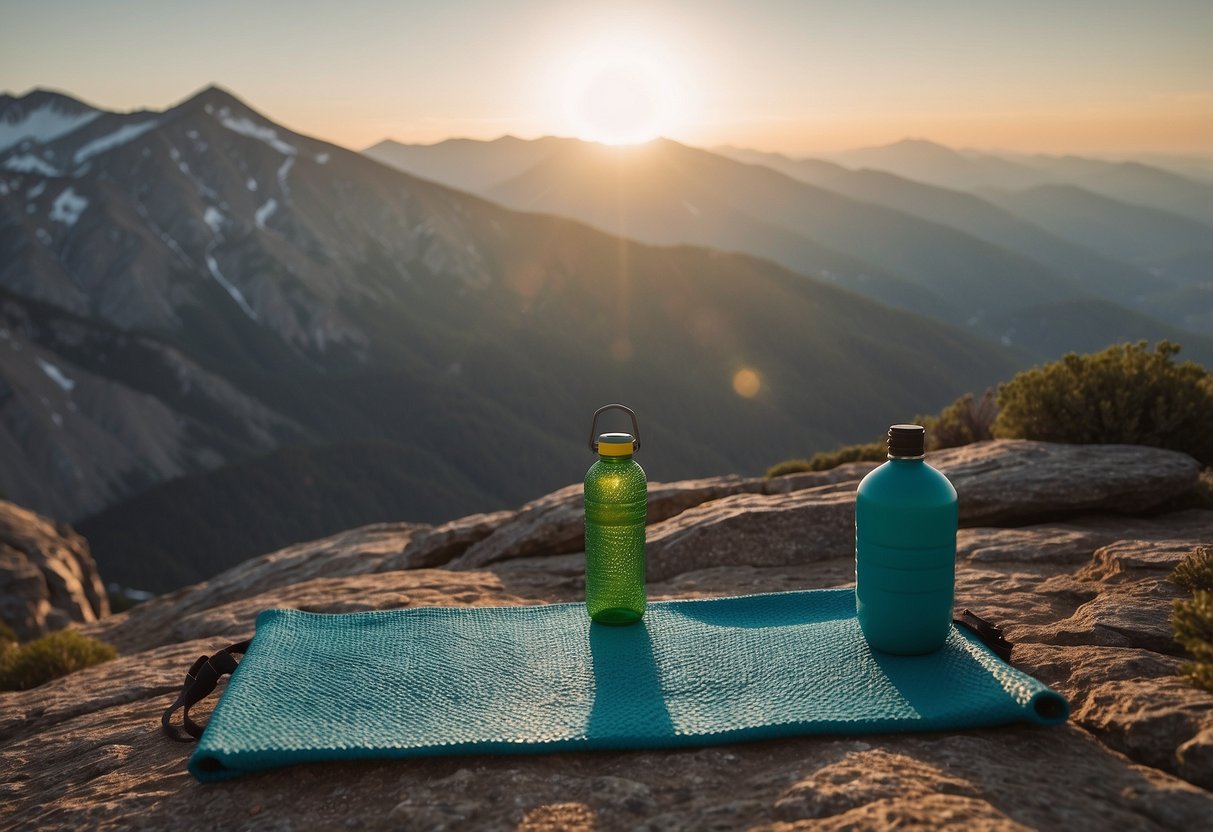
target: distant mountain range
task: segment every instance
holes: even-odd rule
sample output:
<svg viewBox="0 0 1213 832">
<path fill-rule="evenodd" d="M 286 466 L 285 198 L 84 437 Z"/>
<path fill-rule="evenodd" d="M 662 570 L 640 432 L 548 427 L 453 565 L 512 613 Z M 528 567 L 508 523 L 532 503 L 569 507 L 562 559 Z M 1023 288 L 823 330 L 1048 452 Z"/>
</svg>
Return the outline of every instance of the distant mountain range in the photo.
<svg viewBox="0 0 1213 832">
<path fill-rule="evenodd" d="M 846 162 L 886 166 L 854 170 L 832 160 L 800 159 L 736 148 L 718 148 L 715 154 L 663 140 L 639 147 L 610 148 L 567 139 L 523 140 L 507 137 L 491 142 L 454 140 L 431 145 L 380 143 L 365 153 L 416 175 L 470 189 L 512 208 L 549 212 L 582 220 L 612 233 L 659 244 L 688 243 L 756 254 L 880 300 L 1018 347 L 1041 358 L 1125 335 L 1140 338 L 1178 337 L 1203 361 L 1213 357 L 1213 273 L 1206 268 L 1213 256 L 1213 225 L 1149 205 L 1201 207 L 1199 196 L 1213 187 L 1160 169 L 1075 158 L 1031 157 L 1031 162 L 960 152 L 926 142 L 910 141 L 842 156 Z M 1046 307 L 1065 303 L 1068 327 L 1043 339 L 1029 337 L 1031 320 L 1056 320 Z M 1142 204 L 1127 203 L 1102 193 L 1140 196 Z M 1082 181 L 1098 190 L 1057 182 Z"/>
<path fill-rule="evenodd" d="M 215 87 L 162 112 L 114 113 L 45 90 L 0 100 L 0 490 L 7 498 L 74 523 L 89 537 L 105 578 L 158 591 L 208 576 L 252 554 L 371 520 L 435 520 L 522 502 L 579 478 L 591 460 L 585 443 L 591 411 L 610 400 L 636 407 L 646 443 L 640 460 L 655 480 L 671 480 L 730 471 L 758 472 L 775 460 L 877 435 L 888 423 L 935 410 L 959 394 L 996 382 L 1033 359 L 1029 354 L 847 291 L 841 278 L 825 279 L 722 247 L 653 246 L 550 214 L 521 213 L 286 129 Z M 769 226 L 771 238 L 891 287 L 934 303 L 925 271 L 892 274 L 888 251 L 860 251 L 840 226 L 841 246 L 819 244 L 775 223 L 778 206 L 759 212 L 760 200 L 780 198 L 809 222 L 822 205 L 886 221 L 901 234 L 892 250 L 913 252 L 917 233 L 959 247 L 959 262 L 984 264 L 1012 283 L 1023 268 L 1023 293 L 1045 302 L 1049 271 L 957 231 L 806 186 L 768 170 L 746 199 L 752 227 Z M 659 146 L 661 165 L 693 164 L 684 181 L 750 166 L 668 143 Z M 731 382 L 742 368 L 756 371 L 762 385 L 754 397 L 739 396 Z M 941 285 L 963 288 L 963 270 L 921 247 L 939 260 Z M 718 210 L 706 189 L 701 210 Z"/>
<path fill-rule="evenodd" d="M 918 181 L 956 189 L 999 188 L 1018 190 L 1046 184 L 1068 184 L 1121 201 L 1140 204 L 1192 217 L 1207 223 L 1213 221 L 1213 183 L 1188 178 L 1173 171 L 1135 161 L 1113 162 L 1077 156 L 1017 155 L 1008 156 L 972 151 L 960 151 L 924 140 L 907 139 L 890 145 L 866 148 L 830 155 L 825 158 L 851 168 L 868 168 L 891 172 Z"/>
</svg>

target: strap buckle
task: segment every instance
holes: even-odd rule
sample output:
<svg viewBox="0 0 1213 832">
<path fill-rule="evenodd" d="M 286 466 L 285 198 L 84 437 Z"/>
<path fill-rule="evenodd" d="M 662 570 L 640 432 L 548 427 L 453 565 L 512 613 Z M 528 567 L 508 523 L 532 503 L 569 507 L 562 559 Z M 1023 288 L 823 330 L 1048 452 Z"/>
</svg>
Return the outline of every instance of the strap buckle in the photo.
<svg viewBox="0 0 1213 832">
<path fill-rule="evenodd" d="M 244 654 L 251 643 L 249 639 L 224 648 L 211 656 L 201 656 L 189 667 L 183 687 L 176 700 L 163 712 L 161 721 L 163 733 L 171 739 L 181 742 L 192 742 L 199 739 L 206 727 L 191 720 L 189 709 L 212 693 L 221 677 L 234 671 L 239 663 L 232 654 Z M 182 710 L 184 731 L 171 723 L 172 716 L 178 709 Z"/>
<path fill-rule="evenodd" d="M 1013 644 L 1005 639 L 1003 629 L 976 615 L 968 609 L 964 609 L 960 614 L 954 618 L 954 623 L 964 627 L 972 632 L 989 648 L 1004 661 L 1009 662 L 1012 654 Z"/>
</svg>

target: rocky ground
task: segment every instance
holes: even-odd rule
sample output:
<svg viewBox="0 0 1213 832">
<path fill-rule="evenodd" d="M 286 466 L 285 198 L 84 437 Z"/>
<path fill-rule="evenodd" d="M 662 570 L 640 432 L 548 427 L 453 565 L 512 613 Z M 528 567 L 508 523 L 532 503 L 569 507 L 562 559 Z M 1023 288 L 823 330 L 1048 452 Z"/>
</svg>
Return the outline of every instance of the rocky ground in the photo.
<svg viewBox="0 0 1213 832">
<path fill-rule="evenodd" d="M 377 763 L 307 765 L 204 787 L 185 773 L 188 748 L 159 734 L 159 717 L 193 658 L 249 635 L 256 611 L 274 605 L 335 612 L 408 606 L 526 604 L 576 600 L 582 595 L 579 485 L 557 492 L 516 511 L 474 516 L 438 527 L 383 523 L 275 552 L 125 613 L 76 626 L 119 647 L 121 658 L 25 692 L 0 695 L 0 824 L 17 828 L 490 829 L 1199 829 L 1213 826 L 1213 695 L 1192 688 L 1178 675 L 1183 659 L 1171 639 L 1168 611 L 1182 591 L 1165 580 L 1172 567 L 1199 544 L 1213 543 L 1213 511 L 1181 507 L 1198 474 L 1196 462 L 1178 453 L 1124 446 L 1066 446 L 1002 440 L 941 452 L 929 460 L 953 478 L 961 500 L 957 604 L 1006 627 L 1015 665 L 1062 691 L 1073 705 L 1071 724 L 1058 728 L 1017 727 L 937 734 L 792 739 L 697 750 L 583 753 L 530 757 L 472 757 Z M 833 471 L 770 480 L 731 478 L 653 485 L 649 553 L 653 598 L 705 596 L 847 585 L 853 578 L 853 490 L 869 464 L 856 463 Z"/>
</svg>

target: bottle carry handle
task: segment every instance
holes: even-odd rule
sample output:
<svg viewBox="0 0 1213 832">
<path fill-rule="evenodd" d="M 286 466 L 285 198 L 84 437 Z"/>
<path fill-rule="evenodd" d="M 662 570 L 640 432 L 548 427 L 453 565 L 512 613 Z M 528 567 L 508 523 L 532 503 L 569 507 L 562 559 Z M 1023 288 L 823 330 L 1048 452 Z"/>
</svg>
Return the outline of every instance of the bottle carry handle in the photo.
<svg viewBox="0 0 1213 832">
<path fill-rule="evenodd" d="M 636 414 L 631 409 L 621 404 L 609 404 L 597 409 L 594 413 L 589 436 L 589 447 L 594 453 L 598 453 L 598 442 L 596 438 L 596 424 L 599 417 L 605 410 L 617 409 L 625 412 L 630 416 L 633 432 L 633 453 L 640 448 L 640 436 Z"/>
</svg>

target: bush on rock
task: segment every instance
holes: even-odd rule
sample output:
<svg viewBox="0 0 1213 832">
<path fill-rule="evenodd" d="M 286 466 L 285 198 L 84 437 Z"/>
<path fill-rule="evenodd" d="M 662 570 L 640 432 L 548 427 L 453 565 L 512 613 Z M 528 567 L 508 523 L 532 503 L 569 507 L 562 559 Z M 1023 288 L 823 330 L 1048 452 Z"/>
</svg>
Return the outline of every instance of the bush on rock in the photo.
<svg viewBox="0 0 1213 832">
<path fill-rule="evenodd" d="M 998 387 L 998 415 L 993 425 L 993 436 L 1081 444 L 1138 444 L 1186 452 L 1206 465 L 1213 464 L 1213 378 L 1194 361 L 1175 362 L 1180 346 L 1161 340 L 1153 351 L 1143 341 L 1112 346 L 1100 352 L 1086 355 L 1068 354 L 1063 359 L 1017 374 L 1011 381 Z"/>
<path fill-rule="evenodd" d="M 118 654 L 112 646 L 69 629 L 53 632 L 20 646 L 13 639 L 0 639 L 0 690 L 26 690 L 80 669 L 114 659 Z"/>
<path fill-rule="evenodd" d="M 1193 662 L 1185 667 L 1185 674 L 1194 685 L 1213 692 L 1213 552 L 1203 546 L 1198 548 L 1178 565 L 1170 577 L 1173 582 L 1193 592 L 1192 599 L 1175 600 L 1172 614 L 1172 623 L 1175 640 L 1192 657 Z"/>
</svg>

